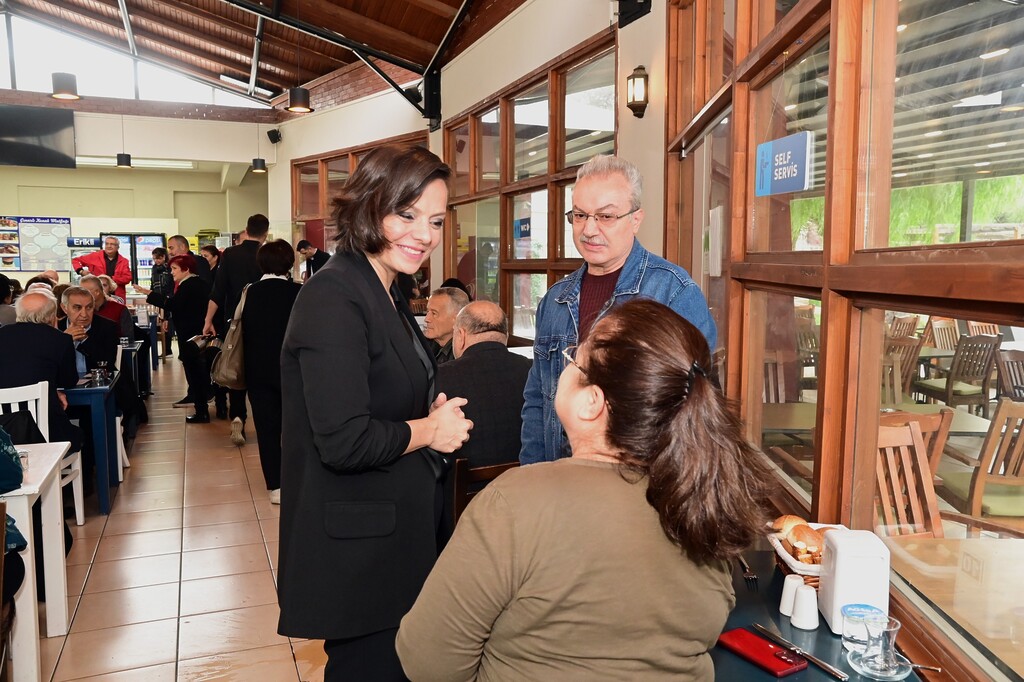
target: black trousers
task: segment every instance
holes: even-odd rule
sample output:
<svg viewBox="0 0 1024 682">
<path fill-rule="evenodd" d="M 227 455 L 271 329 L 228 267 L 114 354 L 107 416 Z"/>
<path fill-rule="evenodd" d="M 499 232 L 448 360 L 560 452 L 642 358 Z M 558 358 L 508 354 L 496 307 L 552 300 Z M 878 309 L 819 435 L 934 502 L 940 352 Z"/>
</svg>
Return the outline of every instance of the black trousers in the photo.
<svg viewBox="0 0 1024 682">
<path fill-rule="evenodd" d="M 179 346 L 179 357 L 182 363 L 188 385 L 188 397 L 195 406 L 196 414 L 207 415 L 208 411 L 207 401 L 209 396 L 210 383 L 209 374 L 202 353 L 192 344 L 182 342 Z"/>
<path fill-rule="evenodd" d="M 262 470 L 268 490 L 279 489 L 281 476 L 282 402 L 280 390 L 273 386 L 248 385 L 248 396 L 252 409 L 253 422 L 257 433 L 257 440 Z"/>
<path fill-rule="evenodd" d="M 395 643 L 398 627 L 359 637 L 342 639 L 326 640 L 324 644 L 324 650 L 328 657 L 324 674 L 324 682 L 407 682 L 395 648 Z"/>
<path fill-rule="evenodd" d="M 233 420 L 236 417 L 242 420 L 243 422 L 247 420 L 247 414 L 246 401 L 247 391 L 244 389 L 240 390 L 228 389 L 229 403 L 229 419 Z"/>
</svg>

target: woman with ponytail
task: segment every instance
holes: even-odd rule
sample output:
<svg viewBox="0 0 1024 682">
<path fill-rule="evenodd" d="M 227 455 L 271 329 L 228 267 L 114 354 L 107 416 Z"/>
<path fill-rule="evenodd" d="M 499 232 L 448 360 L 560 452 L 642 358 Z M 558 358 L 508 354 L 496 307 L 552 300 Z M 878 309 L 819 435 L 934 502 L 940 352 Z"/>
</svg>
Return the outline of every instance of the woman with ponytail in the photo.
<svg viewBox="0 0 1024 682">
<path fill-rule="evenodd" d="M 504 474 L 474 498 L 399 631 L 397 647 L 406 674 L 411 680 L 604 679 L 714 680 L 709 654 L 735 602 L 729 561 L 761 535 L 769 519 L 765 499 L 768 471 L 754 448 L 744 438 L 738 417 L 707 376 L 712 361 L 704 337 L 695 327 L 667 307 L 652 300 L 632 299 L 613 309 L 597 322 L 582 346 L 565 351 L 569 362 L 559 381 L 554 405 L 572 448 L 573 457 L 521 468 Z"/>
</svg>

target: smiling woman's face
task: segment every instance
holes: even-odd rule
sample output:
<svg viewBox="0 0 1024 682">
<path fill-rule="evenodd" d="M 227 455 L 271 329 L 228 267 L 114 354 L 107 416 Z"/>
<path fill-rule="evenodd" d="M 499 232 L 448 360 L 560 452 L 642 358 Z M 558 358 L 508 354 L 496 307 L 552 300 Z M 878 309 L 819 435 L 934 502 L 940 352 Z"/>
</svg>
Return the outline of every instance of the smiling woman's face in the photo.
<svg viewBox="0 0 1024 682">
<path fill-rule="evenodd" d="M 368 256 L 385 285 L 389 286 L 398 273 L 412 274 L 418 271 L 440 241 L 447 208 L 448 189 L 444 180 L 438 179 L 428 184 L 418 199 L 409 208 L 387 216 L 382 221 L 384 234 L 389 244 L 383 252 Z"/>
</svg>

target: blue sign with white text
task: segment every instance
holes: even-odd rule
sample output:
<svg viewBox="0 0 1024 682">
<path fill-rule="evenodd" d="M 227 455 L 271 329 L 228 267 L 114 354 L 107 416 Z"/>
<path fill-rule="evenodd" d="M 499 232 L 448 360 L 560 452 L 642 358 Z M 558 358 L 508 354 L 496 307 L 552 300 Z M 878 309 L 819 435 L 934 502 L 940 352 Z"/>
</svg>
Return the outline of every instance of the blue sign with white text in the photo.
<svg viewBox="0 0 1024 682">
<path fill-rule="evenodd" d="M 757 145 L 756 159 L 755 193 L 758 197 L 802 191 L 810 189 L 814 181 L 813 163 L 814 132 L 806 131 Z"/>
</svg>

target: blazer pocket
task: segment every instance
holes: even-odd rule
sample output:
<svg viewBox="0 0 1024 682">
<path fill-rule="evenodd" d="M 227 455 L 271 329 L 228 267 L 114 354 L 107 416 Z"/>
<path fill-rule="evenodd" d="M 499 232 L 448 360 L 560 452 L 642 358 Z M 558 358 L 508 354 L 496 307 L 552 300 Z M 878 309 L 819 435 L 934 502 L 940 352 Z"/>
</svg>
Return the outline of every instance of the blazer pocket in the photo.
<svg viewBox="0 0 1024 682">
<path fill-rule="evenodd" d="M 329 537 L 340 539 L 355 539 L 387 536 L 394 532 L 396 525 L 396 511 L 394 502 L 336 502 L 325 505 L 325 529 Z"/>
</svg>

